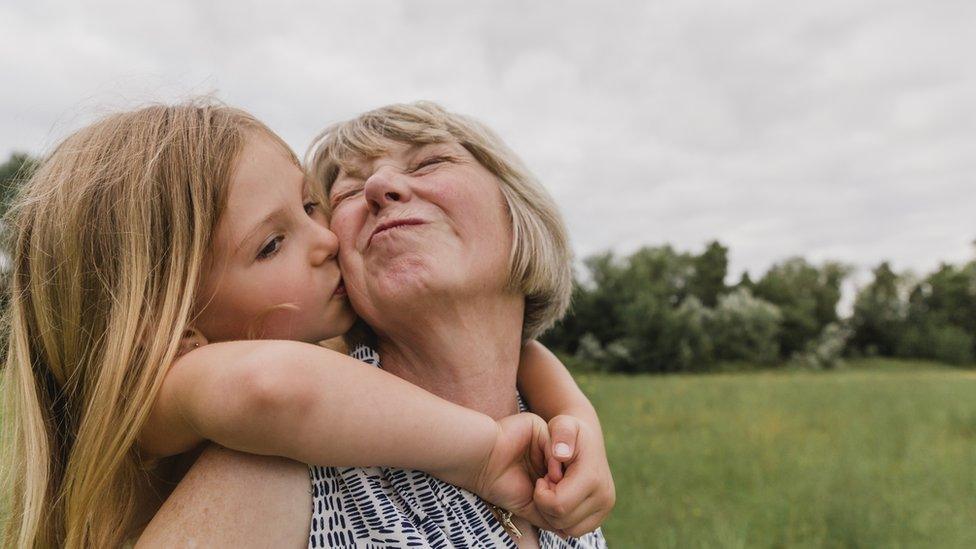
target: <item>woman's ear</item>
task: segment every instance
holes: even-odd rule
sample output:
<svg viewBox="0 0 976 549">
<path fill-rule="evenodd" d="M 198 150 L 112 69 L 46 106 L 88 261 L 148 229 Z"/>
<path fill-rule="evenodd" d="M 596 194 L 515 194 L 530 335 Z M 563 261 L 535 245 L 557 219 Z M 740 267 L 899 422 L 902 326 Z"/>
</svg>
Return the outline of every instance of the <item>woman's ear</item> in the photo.
<svg viewBox="0 0 976 549">
<path fill-rule="evenodd" d="M 200 331 L 193 327 L 188 327 L 183 333 L 181 337 L 177 357 L 179 357 L 195 349 L 203 346 L 209 343 L 207 339 Z"/>
</svg>

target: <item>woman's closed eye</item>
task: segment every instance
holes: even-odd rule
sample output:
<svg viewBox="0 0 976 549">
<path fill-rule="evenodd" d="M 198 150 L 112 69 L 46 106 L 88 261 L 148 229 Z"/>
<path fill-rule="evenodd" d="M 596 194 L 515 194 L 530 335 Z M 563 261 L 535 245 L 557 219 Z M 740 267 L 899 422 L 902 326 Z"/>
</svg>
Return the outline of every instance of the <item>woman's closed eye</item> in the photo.
<svg viewBox="0 0 976 549">
<path fill-rule="evenodd" d="M 363 189 L 362 185 L 357 187 L 351 188 L 335 193 L 331 200 L 331 204 L 333 208 L 338 204 L 345 200 L 359 194 Z"/>
<path fill-rule="evenodd" d="M 408 173 L 416 173 L 421 171 L 425 168 L 429 168 L 439 164 L 452 161 L 452 157 L 444 155 L 433 155 L 423 159 L 410 169 Z"/>
<path fill-rule="evenodd" d="M 437 165 L 448 162 L 455 162 L 454 157 L 439 154 L 426 157 L 414 165 L 406 169 L 405 173 L 417 175 L 421 175 L 433 170 Z M 359 195 L 364 189 L 364 185 L 360 184 L 355 186 L 335 191 L 330 199 L 330 203 L 333 209 L 339 204 L 349 198 Z"/>
<path fill-rule="evenodd" d="M 283 235 L 276 236 L 264 245 L 259 252 L 256 258 L 258 260 L 262 260 L 267 259 L 275 255 L 280 249 L 281 243 L 284 239 Z"/>
</svg>

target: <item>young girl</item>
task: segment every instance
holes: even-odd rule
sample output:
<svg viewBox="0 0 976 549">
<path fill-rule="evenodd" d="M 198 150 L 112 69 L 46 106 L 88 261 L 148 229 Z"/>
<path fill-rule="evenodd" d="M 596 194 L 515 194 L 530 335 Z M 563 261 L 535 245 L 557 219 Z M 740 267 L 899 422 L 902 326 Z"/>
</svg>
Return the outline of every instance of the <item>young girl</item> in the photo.
<svg viewBox="0 0 976 549">
<path fill-rule="evenodd" d="M 116 546 L 137 534 L 159 500 L 159 480 L 177 482 L 181 468 L 174 458 L 209 440 L 240 450 L 329 465 L 384 465 L 425 470 L 543 524 L 580 501 L 563 500 L 540 513 L 541 502 L 555 503 L 553 482 L 560 478 L 545 423 L 528 413 L 498 421 L 442 400 L 376 368 L 311 343 L 344 333 L 353 322 L 335 262 L 336 244 L 318 202 L 319 190 L 308 186 L 292 153 L 279 137 L 246 113 L 217 105 L 187 104 L 117 114 L 78 131 L 60 144 L 27 185 L 8 222 L 13 241 L 4 371 L 4 485 L 8 490 L 5 544 L 24 546 Z M 259 262 L 274 253 L 280 242 L 256 242 L 254 233 L 228 241 L 226 228 L 257 202 L 234 190 L 242 173 L 278 193 L 276 215 L 291 223 L 306 244 L 315 269 L 270 261 L 258 276 L 236 276 L 232 262 Z M 581 396 L 543 350 L 527 347 L 523 390 L 533 402 L 564 402 L 568 411 L 581 409 Z M 271 161 L 253 163 L 241 152 L 257 142 Z M 548 454 L 549 480 L 532 481 L 545 472 Z M 558 443 L 575 443 L 571 431 Z M 273 341 L 233 341 L 255 337 Z"/>
</svg>

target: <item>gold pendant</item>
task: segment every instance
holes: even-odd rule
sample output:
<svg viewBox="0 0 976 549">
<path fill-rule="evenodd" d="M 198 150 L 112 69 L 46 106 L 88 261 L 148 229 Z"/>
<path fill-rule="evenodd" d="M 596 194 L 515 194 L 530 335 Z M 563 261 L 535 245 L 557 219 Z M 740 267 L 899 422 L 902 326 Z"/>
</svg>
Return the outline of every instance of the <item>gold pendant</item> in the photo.
<svg viewBox="0 0 976 549">
<path fill-rule="evenodd" d="M 489 503 L 491 509 L 505 530 L 517 540 L 521 539 L 522 533 L 512 521 L 512 512 Z"/>
</svg>

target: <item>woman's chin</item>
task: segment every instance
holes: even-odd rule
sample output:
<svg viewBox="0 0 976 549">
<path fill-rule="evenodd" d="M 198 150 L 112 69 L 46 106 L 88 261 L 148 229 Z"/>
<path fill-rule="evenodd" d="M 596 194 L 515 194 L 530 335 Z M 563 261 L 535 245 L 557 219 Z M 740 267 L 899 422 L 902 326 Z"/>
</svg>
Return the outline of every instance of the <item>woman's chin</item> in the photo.
<svg viewBox="0 0 976 549">
<path fill-rule="evenodd" d="M 426 258 L 416 254 L 404 255 L 385 261 L 375 269 L 371 269 L 369 285 L 374 287 L 372 303 L 382 303 L 384 299 L 396 299 L 405 293 L 414 296 L 431 288 L 431 282 L 438 278 L 438 273 L 432 268 Z"/>
</svg>

